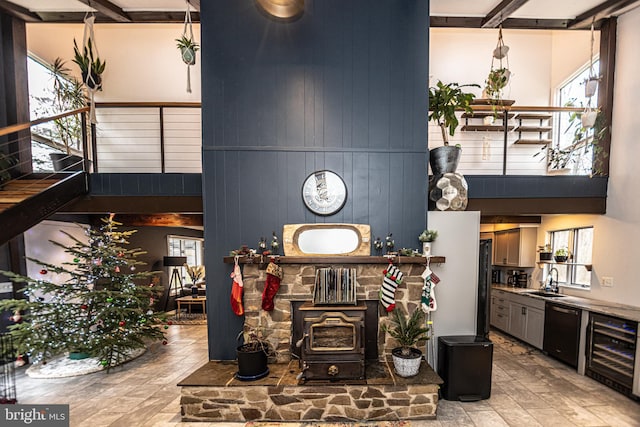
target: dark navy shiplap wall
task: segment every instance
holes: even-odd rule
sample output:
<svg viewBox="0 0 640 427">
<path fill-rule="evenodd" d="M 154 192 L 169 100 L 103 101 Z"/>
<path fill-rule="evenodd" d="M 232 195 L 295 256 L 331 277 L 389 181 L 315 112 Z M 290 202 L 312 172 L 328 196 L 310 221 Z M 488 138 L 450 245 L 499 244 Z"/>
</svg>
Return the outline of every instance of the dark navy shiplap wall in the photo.
<svg viewBox="0 0 640 427">
<path fill-rule="evenodd" d="M 393 233 L 398 247 L 419 247 L 417 236 L 426 226 L 427 168 L 428 0 L 305 0 L 305 12 L 301 19 L 289 23 L 275 22 L 257 11 L 254 0 L 220 0 L 201 4 L 202 68 L 203 183 L 210 359 L 235 359 L 235 340 L 243 321 L 232 313 L 229 302 L 231 266 L 222 264 L 222 257 L 243 244 L 255 247 L 260 236 L 269 237 L 274 230 L 280 237 L 283 224 L 326 222 L 371 224 L 373 237 Z M 321 168 L 335 171 L 345 180 L 348 190 L 347 203 L 339 213 L 328 217 L 316 216 L 304 208 L 300 192 L 304 177 Z"/>
</svg>

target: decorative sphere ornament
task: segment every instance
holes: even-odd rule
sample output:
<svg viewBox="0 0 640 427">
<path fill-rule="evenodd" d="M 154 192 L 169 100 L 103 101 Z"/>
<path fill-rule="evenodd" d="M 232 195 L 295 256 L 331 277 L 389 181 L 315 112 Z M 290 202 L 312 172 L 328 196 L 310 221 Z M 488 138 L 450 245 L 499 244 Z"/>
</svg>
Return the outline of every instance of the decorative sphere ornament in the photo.
<svg viewBox="0 0 640 427">
<path fill-rule="evenodd" d="M 141 318 L 143 319 L 140 319 L 139 323 L 143 324 L 146 323 L 147 319 L 145 318 Z"/>
<path fill-rule="evenodd" d="M 113 298 L 109 297 L 107 299 L 106 297 L 106 301 L 109 303 L 112 303 L 113 302 Z"/>
<path fill-rule="evenodd" d="M 41 269 L 39 273 L 42 275 L 45 275 L 49 272 L 45 269 Z"/>
<path fill-rule="evenodd" d="M 441 211 L 451 210 L 452 211 L 461 211 L 466 209 L 468 201 L 468 185 L 463 175 L 458 173 L 444 173 L 446 174 L 433 176 L 429 183 L 429 190 L 430 208 L 434 208 Z"/>
<path fill-rule="evenodd" d="M 124 252 L 119 252 L 117 255 L 117 257 L 122 257 L 124 256 Z"/>
<path fill-rule="evenodd" d="M 76 258 L 73 259 L 74 264 L 75 263 L 77 263 L 81 260 L 80 259 L 76 257 Z"/>
<path fill-rule="evenodd" d="M 164 328 L 165 330 L 169 328 L 169 326 L 168 325 L 164 325 Z"/>
<path fill-rule="evenodd" d="M 119 266 L 116 266 L 115 268 L 115 272 L 118 273 L 120 272 L 120 270 Z"/>
<path fill-rule="evenodd" d="M 125 321 L 121 321 L 118 323 L 120 327 L 124 327 L 126 323 Z"/>
<path fill-rule="evenodd" d="M 79 307 L 83 310 L 85 310 L 89 307 L 85 304 L 83 304 Z"/>
<path fill-rule="evenodd" d="M 108 362 L 105 360 L 101 360 L 100 363 L 102 366 L 107 366 Z"/>
<path fill-rule="evenodd" d="M 162 343 L 163 345 L 167 345 L 168 343 L 168 341 L 167 340 L 163 340 Z"/>
<path fill-rule="evenodd" d="M 135 266 L 131 266 L 130 269 L 131 271 L 135 271 L 136 269 L 136 267 Z"/>
<path fill-rule="evenodd" d="M 173 323 L 170 319 L 167 323 L 168 325 L 172 325 Z"/>
</svg>

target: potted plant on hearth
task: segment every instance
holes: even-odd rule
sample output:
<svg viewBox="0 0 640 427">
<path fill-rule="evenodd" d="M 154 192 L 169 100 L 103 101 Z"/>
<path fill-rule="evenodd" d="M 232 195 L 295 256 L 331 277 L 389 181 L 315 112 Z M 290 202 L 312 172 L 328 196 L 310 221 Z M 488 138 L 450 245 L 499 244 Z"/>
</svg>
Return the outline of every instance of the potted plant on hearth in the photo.
<svg viewBox="0 0 640 427">
<path fill-rule="evenodd" d="M 453 146 L 449 146 L 449 136 L 454 136 L 456 130 L 459 124 L 458 118 L 456 114 L 456 110 L 463 110 L 468 113 L 472 113 L 471 103 L 475 96 L 473 93 L 467 93 L 462 89 L 466 87 L 480 87 L 476 84 L 470 84 L 460 85 L 457 83 L 451 83 L 445 84 L 438 80 L 436 86 L 429 88 L 429 111 L 428 120 L 434 122 L 440 127 L 444 146 L 429 150 L 429 160 L 432 171 L 434 175 L 455 172 L 458 164 L 461 150 L 459 145 Z"/>
<path fill-rule="evenodd" d="M 383 325 L 383 330 L 396 340 L 400 346 L 393 349 L 392 354 L 395 370 L 398 375 L 402 377 L 409 377 L 417 375 L 419 370 L 422 357 L 422 351 L 414 347 L 419 341 L 429 340 L 429 336 L 427 334 L 430 329 L 423 324 L 424 313 L 419 309 L 415 309 L 413 313 L 409 316 L 405 315 L 400 308 L 396 307 L 393 311 L 390 319 L 391 325 L 387 324 Z"/>
<path fill-rule="evenodd" d="M 244 337 L 243 344 L 237 347 L 236 351 L 238 364 L 238 371 L 235 376 L 238 379 L 244 381 L 250 381 L 262 378 L 269 374 L 268 361 L 268 357 L 274 354 L 273 348 L 269 342 L 264 339 L 261 332 L 255 329 L 251 329 L 246 332 L 240 332 L 237 338 Z"/>
<path fill-rule="evenodd" d="M 425 229 L 418 237 L 419 241 L 423 243 L 423 256 L 429 256 L 431 253 L 431 246 L 432 242 L 436 239 L 438 235 L 438 231 L 436 230 Z"/>
</svg>

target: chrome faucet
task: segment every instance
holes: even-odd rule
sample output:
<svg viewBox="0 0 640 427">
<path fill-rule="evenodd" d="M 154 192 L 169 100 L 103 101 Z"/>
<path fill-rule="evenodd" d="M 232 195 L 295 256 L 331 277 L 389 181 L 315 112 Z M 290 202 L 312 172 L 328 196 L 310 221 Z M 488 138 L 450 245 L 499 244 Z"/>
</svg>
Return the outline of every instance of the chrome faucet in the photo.
<svg viewBox="0 0 640 427">
<path fill-rule="evenodd" d="M 549 269 L 548 276 L 548 286 L 551 291 L 555 293 L 559 292 L 558 280 L 558 276 L 559 272 L 558 271 L 555 267 L 553 267 Z M 555 272 L 555 281 L 554 283 L 553 276 L 552 272 Z"/>
</svg>

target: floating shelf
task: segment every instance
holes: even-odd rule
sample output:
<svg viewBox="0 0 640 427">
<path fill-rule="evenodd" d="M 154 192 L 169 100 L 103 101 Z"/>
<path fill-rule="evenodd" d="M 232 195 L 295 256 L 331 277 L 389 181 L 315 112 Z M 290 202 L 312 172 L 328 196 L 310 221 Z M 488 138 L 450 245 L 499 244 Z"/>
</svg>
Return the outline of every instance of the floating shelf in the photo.
<svg viewBox="0 0 640 427">
<path fill-rule="evenodd" d="M 427 258 L 420 256 L 413 257 L 392 255 L 386 256 L 328 256 L 273 256 L 278 264 L 388 264 L 391 260 L 397 264 L 427 264 Z M 262 263 L 266 265 L 272 256 L 268 255 L 263 257 L 257 255 L 253 256 L 239 256 L 239 264 L 258 264 Z M 446 259 L 444 256 L 430 256 L 430 264 L 440 264 L 445 263 Z M 223 262 L 227 264 L 234 264 L 234 256 L 227 256 L 223 258 Z"/>
<path fill-rule="evenodd" d="M 504 125 L 465 125 L 461 127 L 461 131 L 483 131 L 504 132 Z M 512 131 L 514 128 L 514 126 L 507 126 L 508 131 Z"/>
<path fill-rule="evenodd" d="M 523 120 L 548 120 L 552 118 L 552 114 L 544 114 L 524 113 L 520 113 L 515 116 L 516 119 Z"/>
<path fill-rule="evenodd" d="M 519 126 L 514 129 L 517 132 L 530 132 L 543 133 L 550 132 L 553 128 L 549 126 Z"/>
<path fill-rule="evenodd" d="M 470 105 L 487 105 L 506 106 L 510 106 L 514 104 L 516 100 L 510 100 L 502 99 L 498 100 L 494 99 L 476 98 L 471 101 Z"/>
<path fill-rule="evenodd" d="M 552 143 L 552 139 L 519 139 L 515 141 L 514 140 L 514 144 L 525 145 L 548 145 Z"/>
<path fill-rule="evenodd" d="M 460 118 L 467 118 L 471 119 L 478 118 L 482 118 L 494 116 L 497 119 L 503 119 L 505 115 L 501 112 L 475 112 L 471 113 L 463 113 Z M 508 113 L 508 118 L 510 119 L 512 118 L 516 115 L 512 113 Z"/>
<path fill-rule="evenodd" d="M 568 262 L 564 262 L 560 263 L 551 261 L 538 261 L 537 264 L 540 265 L 546 264 L 551 265 L 555 265 L 580 266 L 584 266 L 587 271 L 592 271 L 592 264 L 576 263 Z"/>
</svg>

